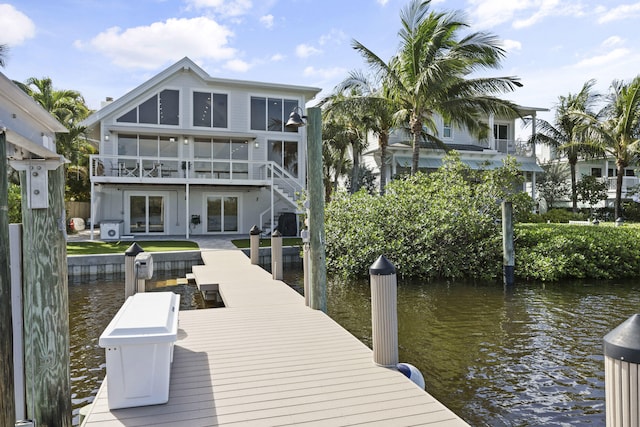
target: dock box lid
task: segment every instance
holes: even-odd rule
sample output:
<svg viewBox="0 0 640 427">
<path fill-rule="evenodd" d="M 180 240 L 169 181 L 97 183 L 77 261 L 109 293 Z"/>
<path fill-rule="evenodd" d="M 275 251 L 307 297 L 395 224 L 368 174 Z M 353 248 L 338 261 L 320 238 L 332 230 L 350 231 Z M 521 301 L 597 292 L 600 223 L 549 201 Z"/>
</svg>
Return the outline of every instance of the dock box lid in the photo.
<svg viewBox="0 0 640 427">
<path fill-rule="evenodd" d="M 177 337 L 178 316 L 180 296 L 172 292 L 151 292 L 149 293 L 138 293 L 128 298 L 101 335 L 99 341 L 100 347 L 105 347 L 125 344 L 129 345 L 159 343 L 176 341 Z"/>
</svg>

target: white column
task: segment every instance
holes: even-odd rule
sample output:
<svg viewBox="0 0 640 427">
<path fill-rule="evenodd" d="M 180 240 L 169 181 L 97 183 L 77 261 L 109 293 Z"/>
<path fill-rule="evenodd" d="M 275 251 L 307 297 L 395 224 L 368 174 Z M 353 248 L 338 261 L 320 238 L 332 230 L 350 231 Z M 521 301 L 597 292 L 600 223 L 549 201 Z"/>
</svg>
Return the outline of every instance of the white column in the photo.
<svg viewBox="0 0 640 427">
<path fill-rule="evenodd" d="M 489 148 L 493 150 L 497 149 L 495 140 L 494 129 L 494 115 L 492 112 L 489 116 L 488 120 L 489 132 Z"/>
</svg>

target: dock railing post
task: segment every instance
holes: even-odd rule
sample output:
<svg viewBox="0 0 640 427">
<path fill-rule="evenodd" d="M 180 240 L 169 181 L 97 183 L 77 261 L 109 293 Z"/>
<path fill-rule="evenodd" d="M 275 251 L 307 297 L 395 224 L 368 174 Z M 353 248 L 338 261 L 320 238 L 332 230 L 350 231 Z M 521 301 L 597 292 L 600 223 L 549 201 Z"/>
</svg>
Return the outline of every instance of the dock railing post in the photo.
<svg viewBox="0 0 640 427">
<path fill-rule="evenodd" d="M 271 235 L 271 250 L 272 272 L 272 276 L 274 280 L 283 280 L 283 265 L 282 257 L 283 259 L 282 242 L 282 234 L 277 230 Z"/>
<path fill-rule="evenodd" d="M 135 269 L 135 257 L 140 253 L 145 251 L 135 242 L 125 251 L 125 300 L 136 293 L 137 285 L 137 279 Z"/>
<path fill-rule="evenodd" d="M 399 361 L 398 350 L 397 294 L 397 279 L 395 267 L 391 262 L 381 255 L 370 268 L 372 324 L 373 360 L 375 364 L 387 367 L 396 367 Z"/>
<path fill-rule="evenodd" d="M 503 277 L 505 286 L 513 286 L 515 281 L 515 258 L 513 232 L 513 211 L 512 202 L 506 201 L 502 201 L 502 223 L 503 245 Z"/>
<path fill-rule="evenodd" d="M 640 413 L 639 367 L 640 361 L 640 314 L 635 314 L 604 336 L 605 376 L 605 403 L 606 427 L 640 426 Z"/>
<path fill-rule="evenodd" d="M 260 235 L 261 231 L 255 224 L 250 231 L 250 255 L 251 265 L 255 265 L 259 264 L 259 257 Z"/>
</svg>

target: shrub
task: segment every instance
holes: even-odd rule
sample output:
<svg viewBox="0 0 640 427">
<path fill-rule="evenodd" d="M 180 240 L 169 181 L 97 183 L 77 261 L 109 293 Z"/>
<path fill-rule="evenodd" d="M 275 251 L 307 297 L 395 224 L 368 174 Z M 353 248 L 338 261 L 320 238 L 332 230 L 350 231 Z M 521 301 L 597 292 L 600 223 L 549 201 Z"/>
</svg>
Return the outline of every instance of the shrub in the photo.
<svg viewBox="0 0 640 427">
<path fill-rule="evenodd" d="M 518 278 L 524 280 L 532 280 L 555 281 L 567 279 L 621 279 L 638 277 L 640 273 L 640 227 L 615 227 L 560 224 L 527 224 L 516 226 L 514 232 L 515 238 L 516 264 L 515 271 Z"/>
<path fill-rule="evenodd" d="M 326 208 L 326 246 L 328 271 L 344 276 L 366 276 L 369 267 L 381 253 L 394 263 L 399 275 L 407 277 L 460 279 L 465 278 L 488 279 L 501 275 L 502 256 L 501 229 L 497 221 L 501 216 L 501 200 L 512 199 L 515 213 L 531 209 L 531 197 L 514 196 L 513 189 L 519 175 L 517 164 L 508 160 L 504 167 L 491 171 L 471 171 L 454 153 L 446 157 L 442 168 L 432 174 L 422 174 L 395 180 L 388 185 L 384 196 L 372 196 L 362 191 L 350 196 L 343 194 L 336 195 Z"/>
</svg>

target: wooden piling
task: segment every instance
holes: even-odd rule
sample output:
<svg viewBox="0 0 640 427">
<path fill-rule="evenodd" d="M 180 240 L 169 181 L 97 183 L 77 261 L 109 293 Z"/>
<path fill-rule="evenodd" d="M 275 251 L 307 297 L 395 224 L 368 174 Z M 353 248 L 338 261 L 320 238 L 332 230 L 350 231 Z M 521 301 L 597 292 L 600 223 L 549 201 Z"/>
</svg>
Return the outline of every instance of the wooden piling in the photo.
<svg viewBox="0 0 640 427">
<path fill-rule="evenodd" d="M 124 300 L 136 293 L 138 287 L 136 274 L 135 267 L 135 258 L 139 253 L 144 252 L 142 248 L 138 244 L 134 242 L 125 252 L 125 296 Z"/>
<path fill-rule="evenodd" d="M 398 350 L 397 292 L 397 278 L 395 268 L 384 256 L 380 256 L 369 269 L 370 274 L 371 296 L 373 360 L 375 364 L 388 367 L 396 367 L 399 361 Z"/>
<path fill-rule="evenodd" d="M 65 180 L 64 167 L 62 166 L 48 172 L 48 208 L 27 208 L 23 203 L 23 239 L 24 267 L 23 278 L 25 369 L 27 416 L 41 426 L 72 427 L 72 417 L 70 374 L 68 284 L 66 249 L 66 229 L 64 195 Z M 23 201 L 31 197 L 27 192 L 26 174 L 30 171 L 20 171 L 20 177 Z"/>
<path fill-rule="evenodd" d="M 271 262 L 272 276 L 274 280 L 283 280 L 283 262 L 282 239 L 282 234 L 277 230 L 271 235 Z"/>
<path fill-rule="evenodd" d="M 324 188 L 322 170 L 322 130 L 321 110 L 317 107 L 307 108 L 308 120 L 307 149 L 308 161 L 308 176 L 309 216 L 310 246 L 310 296 L 311 308 L 326 312 L 326 272 L 324 218 Z"/>
<path fill-rule="evenodd" d="M 14 375 L 13 352 L 13 334 L 10 269 L 9 264 L 9 231 L 8 208 L 8 183 L 6 149 L 6 133 L 0 129 L 0 259 L 3 260 L 0 269 L 0 396 L 4 396 L 0 401 L 0 425 L 11 425 L 15 423 L 16 417 L 14 398 Z"/>
<path fill-rule="evenodd" d="M 513 210 L 512 203 L 508 201 L 504 201 L 502 204 L 502 223 L 503 245 L 503 278 L 505 287 L 514 285 L 515 279 L 515 257 L 513 233 Z"/>
<path fill-rule="evenodd" d="M 260 236 L 260 231 L 256 224 L 250 229 L 250 259 L 252 265 L 259 265 Z"/>
</svg>

